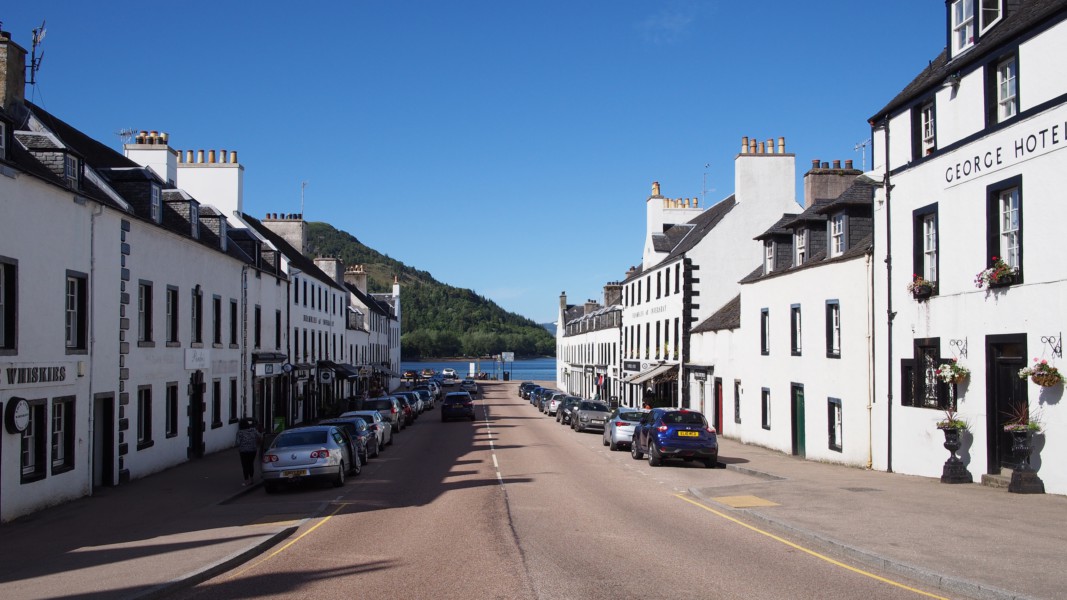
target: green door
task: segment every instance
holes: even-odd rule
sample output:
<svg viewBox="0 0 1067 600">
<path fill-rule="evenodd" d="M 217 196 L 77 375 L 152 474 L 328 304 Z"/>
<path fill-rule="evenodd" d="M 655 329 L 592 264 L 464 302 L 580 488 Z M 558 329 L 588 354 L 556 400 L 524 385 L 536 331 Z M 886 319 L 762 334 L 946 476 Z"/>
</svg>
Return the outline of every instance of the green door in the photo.
<svg viewBox="0 0 1067 600">
<path fill-rule="evenodd" d="M 792 438 L 792 454 L 804 458 L 806 454 L 804 392 L 803 386 L 799 384 L 793 384 L 791 388 Z"/>
</svg>

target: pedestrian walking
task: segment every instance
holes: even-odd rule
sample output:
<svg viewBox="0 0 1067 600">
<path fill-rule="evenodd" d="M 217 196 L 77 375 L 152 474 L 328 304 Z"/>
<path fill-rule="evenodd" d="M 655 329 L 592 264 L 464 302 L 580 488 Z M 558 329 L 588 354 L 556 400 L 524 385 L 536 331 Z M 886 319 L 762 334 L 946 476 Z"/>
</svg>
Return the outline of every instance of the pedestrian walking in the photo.
<svg viewBox="0 0 1067 600">
<path fill-rule="evenodd" d="M 247 486 L 253 483 L 254 475 L 254 462 L 262 442 L 262 435 L 253 425 L 252 420 L 245 418 L 240 421 L 239 428 L 236 435 L 236 443 L 239 452 L 243 470 L 244 478 L 243 486 Z"/>
</svg>

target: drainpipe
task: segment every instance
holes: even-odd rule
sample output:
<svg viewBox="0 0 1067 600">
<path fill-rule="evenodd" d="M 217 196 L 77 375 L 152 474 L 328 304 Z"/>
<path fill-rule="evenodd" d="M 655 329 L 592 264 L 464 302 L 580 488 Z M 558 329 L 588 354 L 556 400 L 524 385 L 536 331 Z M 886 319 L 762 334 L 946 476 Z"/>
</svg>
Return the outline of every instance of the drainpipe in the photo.
<svg viewBox="0 0 1067 600">
<path fill-rule="evenodd" d="M 241 378 L 241 412 L 242 418 L 249 418 L 247 390 L 249 383 L 249 373 L 254 367 L 249 360 L 246 339 L 243 339 L 241 346 L 241 366 L 248 365 L 248 369 L 240 368 Z M 242 266 L 241 277 L 241 297 L 242 313 L 245 323 L 241 329 L 246 329 L 247 314 L 248 282 L 248 265 Z M 245 331 L 245 338 L 248 336 Z"/>
<path fill-rule="evenodd" d="M 892 300 L 892 242 L 891 211 L 891 193 L 890 128 L 888 113 L 883 119 L 885 134 L 885 162 L 884 185 L 886 201 L 886 275 L 887 287 L 886 291 L 887 307 L 887 410 L 887 472 L 893 472 L 892 465 L 893 430 L 893 376 L 893 321 L 895 317 Z"/>
<path fill-rule="evenodd" d="M 873 246 L 865 257 L 867 281 L 868 285 L 866 287 L 868 316 L 867 321 L 868 330 L 867 341 L 868 358 L 867 362 L 868 374 L 867 406 L 868 426 L 868 457 L 865 469 L 871 470 L 873 466 L 873 413 L 875 369 L 874 336 L 875 323 L 874 319 L 873 290 L 874 279 L 873 262 Z"/>
<path fill-rule="evenodd" d="M 91 299 L 95 292 L 95 219 L 103 213 L 103 204 L 97 204 L 90 214 L 90 266 L 89 283 L 87 293 L 87 304 L 89 313 L 88 352 L 86 358 L 88 373 L 88 396 L 90 409 L 88 411 L 88 431 L 87 435 L 89 451 L 86 453 L 88 462 L 86 472 L 88 479 L 88 495 L 92 497 L 94 489 L 95 437 L 95 411 L 93 369 L 93 358 L 95 354 L 95 309 L 96 303 Z M 105 485 L 112 485 L 114 480 L 105 482 L 101 481 Z"/>
</svg>

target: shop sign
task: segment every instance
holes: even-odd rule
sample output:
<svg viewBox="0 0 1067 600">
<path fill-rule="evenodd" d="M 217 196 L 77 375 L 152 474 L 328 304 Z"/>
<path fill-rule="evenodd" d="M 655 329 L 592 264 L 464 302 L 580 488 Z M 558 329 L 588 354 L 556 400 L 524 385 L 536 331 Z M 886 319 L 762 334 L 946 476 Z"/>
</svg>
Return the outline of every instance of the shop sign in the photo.
<svg viewBox="0 0 1067 600">
<path fill-rule="evenodd" d="M 185 350 L 185 370 L 207 370 L 210 364 L 210 352 L 205 349 L 194 348 Z"/>
<path fill-rule="evenodd" d="M 0 363 L 0 389 L 43 387 L 61 385 L 72 385 L 77 375 L 74 362 L 68 363 Z"/>
</svg>

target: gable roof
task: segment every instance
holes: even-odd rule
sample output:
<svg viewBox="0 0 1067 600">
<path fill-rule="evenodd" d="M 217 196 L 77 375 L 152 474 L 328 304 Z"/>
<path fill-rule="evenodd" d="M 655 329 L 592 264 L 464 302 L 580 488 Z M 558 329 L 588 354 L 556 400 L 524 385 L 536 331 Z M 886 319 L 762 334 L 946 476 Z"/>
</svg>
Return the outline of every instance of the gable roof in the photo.
<svg viewBox="0 0 1067 600">
<path fill-rule="evenodd" d="M 337 282 L 315 265 L 314 261 L 306 257 L 281 237 L 264 225 L 257 219 L 246 213 L 241 213 L 242 220 L 249 224 L 257 233 L 266 239 L 285 256 L 294 267 L 302 271 L 304 275 L 311 277 L 335 289 L 344 290 Z"/>
<path fill-rule="evenodd" d="M 853 182 L 842 194 L 832 201 L 820 206 L 817 211 L 825 215 L 833 213 L 847 206 L 862 206 L 871 207 L 873 202 L 874 194 L 874 188 L 879 184 L 865 175 L 860 175 Z"/>
<path fill-rule="evenodd" d="M 947 48 L 943 51 L 904 88 L 895 98 L 868 120 L 873 123 L 909 104 L 932 89 L 940 86 L 950 75 L 958 73 L 977 63 L 984 61 L 990 53 L 997 51 L 1000 46 L 1034 28 L 1050 26 L 1051 22 L 1063 19 L 1067 14 L 1067 0 L 1024 0 L 980 38 L 973 47 L 950 61 Z"/>
<path fill-rule="evenodd" d="M 794 213 L 784 213 L 768 230 L 753 238 L 755 240 L 763 240 L 770 237 L 777 236 L 787 236 L 792 234 L 791 230 L 785 227 L 797 219 L 798 214 Z"/>
<path fill-rule="evenodd" d="M 693 328 L 692 333 L 697 333 L 710 332 L 740 328 L 741 320 L 741 297 L 739 293 L 703 322 Z"/>
</svg>

